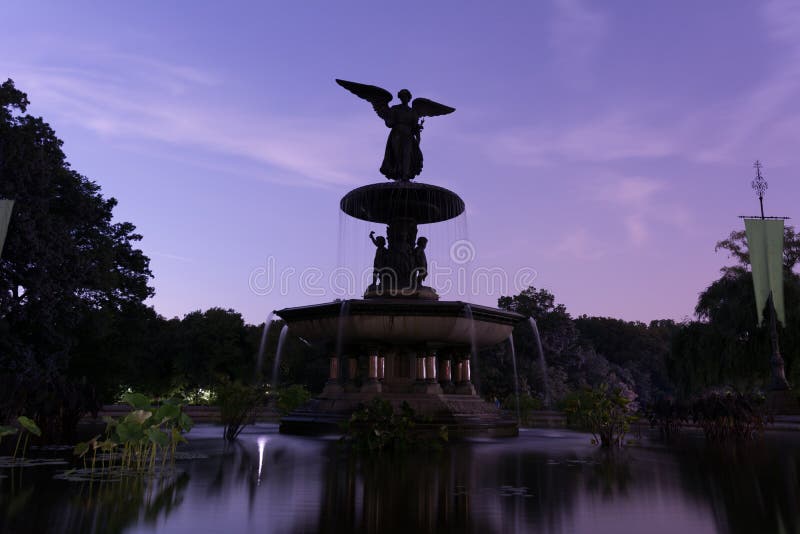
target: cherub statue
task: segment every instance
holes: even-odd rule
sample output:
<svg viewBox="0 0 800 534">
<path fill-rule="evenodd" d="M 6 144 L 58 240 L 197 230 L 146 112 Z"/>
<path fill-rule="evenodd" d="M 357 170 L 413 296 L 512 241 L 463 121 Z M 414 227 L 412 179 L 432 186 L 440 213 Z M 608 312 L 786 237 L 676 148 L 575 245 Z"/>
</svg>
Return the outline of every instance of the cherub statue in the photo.
<svg viewBox="0 0 800 534">
<path fill-rule="evenodd" d="M 386 247 L 386 239 L 382 236 L 375 237 L 375 232 L 371 231 L 368 236 L 377 249 L 374 260 L 373 269 L 373 276 L 372 283 L 370 287 L 374 288 L 377 284 L 378 278 L 382 270 L 388 267 L 388 251 Z"/>
<path fill-rule="evenodd" d="M 424 98 L 415 98 L 409 107 L 412 95 L 406 88 L 397 92 L 400 103 L 390 107 L 389 103 L 393 98 L 390 92 L 380 87 L 336 79 L 337 83 L 349 91 L 371 103 L 375 111 L 391 130 L 388 138 L 384 157 L 380 172 L 389 179 L 400 181 L 410 181 L 422 171 L 423 159 L 419 145 L 425 117 L 451 114 L 455 109 Z"/>
<path fill-rule="evenodd" d="M 419 237 L 414 250 L 414 271 L 416 275 L 415 281 L 417 287 L 422 286 L 424 281 L 428 274 L 428 265 L 425 250 L 428 240 L 424 237 Z"/>
</svg>

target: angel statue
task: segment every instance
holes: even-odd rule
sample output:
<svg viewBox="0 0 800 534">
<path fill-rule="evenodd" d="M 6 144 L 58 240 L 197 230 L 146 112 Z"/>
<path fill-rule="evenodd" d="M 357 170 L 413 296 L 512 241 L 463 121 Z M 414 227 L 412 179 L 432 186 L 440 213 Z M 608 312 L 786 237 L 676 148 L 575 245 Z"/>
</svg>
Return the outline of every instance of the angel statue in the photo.
<svg viewBox="0 0 800 534">
<path fill-rule="evenodd" d="M 384 157 L 380 172 L 389 179 L 400 181 L 410 181 L 422 171 L 423 159 L 419 145 L 425 117 L 451 114 L 455 109 L 424 98 L 415 98 L 409 107 L 412 94 L 405 88 L 398 92 L 400 103 L 390 107 L 389 103 L 393 98 L 390 92 L 380 87 L 336 79 L 338 84 L 359 97 L 370 102 L 377 114 L 391 130 L 388 138 Z"/>
</svg>

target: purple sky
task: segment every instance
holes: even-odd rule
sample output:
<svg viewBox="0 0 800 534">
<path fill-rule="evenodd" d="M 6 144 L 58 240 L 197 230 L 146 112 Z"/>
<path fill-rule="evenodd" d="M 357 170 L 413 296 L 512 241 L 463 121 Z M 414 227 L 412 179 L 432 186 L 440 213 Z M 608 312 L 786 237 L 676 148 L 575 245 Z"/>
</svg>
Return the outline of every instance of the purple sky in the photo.
<svg viewBox="0 0 800 534">
<path fill-rule="evenodd" d="M 367 267 L 373 251 L 365 233 L 380 226 L 341 220 L 337 201 L 352 187 L 385 180 L 378 172 L 387 131 L 368 105 L 334 84 L 337 77 L 424 96 L 457 108 L 455 114 L 427 119 L 422 144 L 426 167 L 418 180 L 453 188 L 467 203 L 467 218 L 419 232 L 431 237 L 429 260 L 458 269 L 448 252 L 454 239 L 469 239 L 476 256 L 466 269 L 498 268 L 509 274 L 509 285 L 442 297 L 494 305 L 499 294 L 517 293 L 512 276 L 522 268 L 537 272 L 532 284 L 549 289 L 571 312 L 643 320 L 691 316 L 697 297 L 729 259 L 713 250 L 715 242 L 743 225 L 736 215 L 757 213 L 757 202 L 750 187 L 753 160 L 761 158 L 769 185 L 765 203 L 768 214 L 797 216 L 800 115 L 800 4 L 789 1 L 596 2 L 569 0 L 530 2 L 407 2 L 403 3 L 345 2 L 200 3 L 196 2 L 38 2 L 12 0 L 3 4 L 4 31 L 0 33 L 0 78 L 11 77 L 33 102 L 28 112 L 42 116 L 54 127 L 74 168 L 94 180 L 119 201 L 117 217 L 137 224 L 155 276 L 155 308 L 168 317 L 218 305 L 241 311 L 250 322 L 259 322 L 274 308 L 323 302 L 337 297 L 325 281 L 336 265 Z M 283 291 L 252 291 L 254 276 L 270 266 L 296 269 Z"/>
</svg>

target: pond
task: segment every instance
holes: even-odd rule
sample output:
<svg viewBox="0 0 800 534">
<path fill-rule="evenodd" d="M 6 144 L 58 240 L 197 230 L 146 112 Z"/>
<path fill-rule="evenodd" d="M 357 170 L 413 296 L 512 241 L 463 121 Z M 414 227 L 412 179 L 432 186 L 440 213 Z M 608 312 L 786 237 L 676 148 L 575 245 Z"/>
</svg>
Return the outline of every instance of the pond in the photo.
<svg viewBox="0 0 800 534">
<path fill-rule="evenodd" d="M 762 441 L 740 448 L 708 447 L 698 433 L 684 436 L 679 445 L 666 446 L 652 435 L 611 455 L 591 445 L 587 434 L 551 429 L 523 430 L 519 438 L 454 443 L 445 451 L 366 460 L 354 459 L 342 451 L 335 438 L 305 438 L 278 434 L 276 424 L 248 426 L 236 444 L 225 446 L 219 427 L 198 425 L 188 436 L 190 442 L 172 474 L 159 480 L 125 479 L 110 482 L 72 481 L 54 477 L 70 466 L 44 465 L 0 470 L 0 533 L 187 533 L 416 532 L 671 533 L 737 533 L 800 532 L 800 434 L 769 433 Z M 44 452 L 39 455 L 68 455 L 68 451 Z"/>
</svg>

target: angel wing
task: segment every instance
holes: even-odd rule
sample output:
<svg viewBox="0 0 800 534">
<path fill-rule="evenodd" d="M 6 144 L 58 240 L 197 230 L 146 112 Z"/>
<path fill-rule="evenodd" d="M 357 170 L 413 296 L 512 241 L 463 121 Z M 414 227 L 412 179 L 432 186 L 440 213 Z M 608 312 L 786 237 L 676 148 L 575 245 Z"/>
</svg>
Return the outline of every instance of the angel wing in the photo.
<svg viewBox="0 0 800 534">
<path fill-rule="evenodd" d="M 436 116 L 448 114 L 454 112 L 455 108 L 450 107 L 425 98 L 415 98 L 412 103 L 412 109 L 417 112 L 420 117 L 429 116 Z"/>
<path fill-rule="evenodd" d="M 388 108 L 388 104 L 393 98 L 390 92 L 382 88 L 375 86 L 337 79 L 336 83 L 349 91 L 359 97 L 370 102 L 377 113 L 381 116 L 381 113 Z"/>
</svg>

